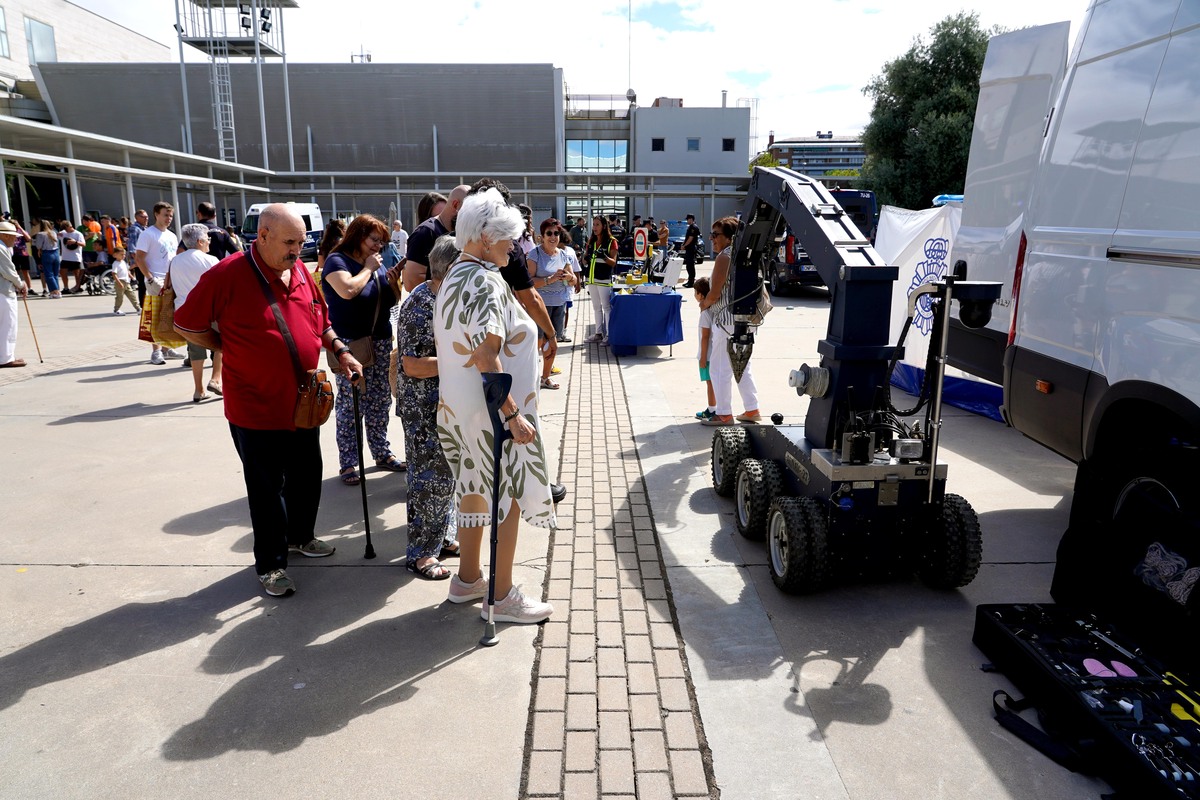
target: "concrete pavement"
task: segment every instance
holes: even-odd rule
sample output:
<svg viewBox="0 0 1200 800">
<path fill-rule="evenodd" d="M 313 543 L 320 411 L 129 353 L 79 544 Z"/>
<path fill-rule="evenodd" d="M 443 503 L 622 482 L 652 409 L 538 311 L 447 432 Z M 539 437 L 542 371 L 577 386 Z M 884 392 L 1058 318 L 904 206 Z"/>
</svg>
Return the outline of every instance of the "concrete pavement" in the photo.
<svg viewBox="0 0 1200 800">
<path fill-rule="evenodd" d="M 985 531 L 985 565 L 976 581 L 961 592 L 938 593 L 909 581 L 838 587 L 815 597 L 787 597 L 769 581 L 764 548 L 735 534 L 731 502 L 713 494 L 707 468 L 711 431 L 693 420 L 704 401 L 693 355 L 696 308 L 688 295 L 683 308 L 686 343 L 617 359 L 598 346 L 581 344 L 591 315 L 585 299 L 572 309 L 573 342 L 560 350 L 563 390 L 543 393 L 544 425 L 569 493 L 554 535 L 523 527 L 517 578 L 528 588 L 543 585 L 557 612 L 545 627 L 501 626 L 499 647 L 478 649 L 478 608 L 445 604 L 445 584 L 420 581 L 404 570 L 404 476 L 368 469 L 371 527 L 379 559 L 364 561 L 360 491 L 338 483 L 332 430 L 322 433 L 326 476 L 318 528 L 339 548 L 334 557 L 293 565 L 299 593 L 283 600 L 265 597 L 253 577 L 243 484 L 219 401 L 192 405 L 190 375 L 176 365 L 151 366 L 132 317 L 113 317 L 110 297 L 29 301 L 47 363 L 38 365 L 24 317 L 18 354 L 32 366 L 0 373 L 0 432 L 7 555 L 0 560 L 0 593 L 6 630 L 0 658 L 0 797 L 228 797 L 283 790 L 319 797 L 688 797 L 765 798 L 1094 797 L 1104 785 L 1066 772 L 1002 731 L 990 718 L 990 692 L 1008 682 L 978 669 L 984 657 L 969 643 L 975 603 L 1046 600 L 1055 547 L 1069 506 L 1073 467 L 995 423 L 950 409 L 942 438 L 952 489 L 973 502 Z M 802 421 L 803 403 L 786 385 L 787 370 L 815 358 L 828 306 L 819 291 L 780 303 L 762 330 L 753 360 L 765 411 Z"/>
</svg>

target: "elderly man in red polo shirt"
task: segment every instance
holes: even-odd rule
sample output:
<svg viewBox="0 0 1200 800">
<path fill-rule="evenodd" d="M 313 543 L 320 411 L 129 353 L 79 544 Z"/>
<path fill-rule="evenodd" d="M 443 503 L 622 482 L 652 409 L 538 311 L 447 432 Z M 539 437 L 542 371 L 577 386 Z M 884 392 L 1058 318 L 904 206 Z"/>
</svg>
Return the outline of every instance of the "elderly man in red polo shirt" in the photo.
<svg viewBox="0 0 1200 800">
<path fill-rule="evenodd" d="M 317 368 L 322 347 L 332 349 L 347 377 L 361 375 L 362 367 L 329 324 L 327 308 L 314 283 L 298 259 L 306 230 L 303 220 L 284 204 L 271 204 L 260 214 L 257 239 L 249 250 L 232 254 L 204 273 L 175 315 L 176 330 L 188 341 L 205 348 L 224 351 L 224 407 L 236 449 L 243 463 L 254 537 L 255 568 L 266 594 L 279 597 L 295 592 L 295 585 L 286 572 L 289 552 L 313 558 L 332 555 L 335 548 L 315 537 L 315 524 L 321 491 L 322 462 L 318 428 L 298 429 L 292 424 L 297 394 L 297 380 L 289 350 L 262 288 L 265 280 L 290 331 L 304 370 Z"/>
</svg>

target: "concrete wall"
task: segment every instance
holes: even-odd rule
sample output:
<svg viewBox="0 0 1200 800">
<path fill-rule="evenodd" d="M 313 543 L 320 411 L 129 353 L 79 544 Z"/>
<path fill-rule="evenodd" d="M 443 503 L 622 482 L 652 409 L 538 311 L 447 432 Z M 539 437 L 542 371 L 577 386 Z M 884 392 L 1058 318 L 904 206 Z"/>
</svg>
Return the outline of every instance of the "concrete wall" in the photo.
<svg viewBox="0 0 1200 800">
<path fill-rule="evenodd" d="M 25 17 L 35 19 L 54 28 L 54 37 L 58 62 L 162 62 L 171 60 L 171 48 L 66 0 L 3 0 L 0 5 L 4 12 L 9 49 L 9 58 L 0 57 L 0 77 L 25 80 L 33 78 L 25 33 Z"/>
<path fill-rule="evenodd" d="M 434 167 L 434 125 L 437 129 L 438 168 L 476 177 L 501 172 L 554 171 L 556 159 L 556 108 L 554 69 L 551 65 L 288 64 L 296 170 L 308 170 L 307 130 L 311 127 L 313 168 L 318 171 L 431 171 Z M 182 149 L 182 86 L 178 64 L 58 64 L 41 66 L 41 77 L 57 124 L 173 149 Z M 257 75 L 253 64 L 231 64 L 238 162 L 264 166 Z M 262 68 L 267 127 L 268 166 L 275 171 L 289 171 L 282 64 L 269 62 Z M 219 158 L 212 108 L 208 65 L 191 63 L 187 67 L 189 108 L 195 154 Z M 104 96 L 86 89 L 93 81 L 140 89 L 141 103 L 126 91 L 127 104 L 110 104 Z"/>
<path fill-rule="evenodd" d="M 728 175 L 745 175 L 748 181 L 750 109 L 744 108 L 643 107 L 635 110 L 633 123 L 634 153 L 633 169 L 638 172 Z M 671 185 L 659 180 L 655 187 L 695 191 L 699 197 L 692 199 L 656 198 L 651 208 L 648 200 L 637 200 L 633 211 L 644 216 L 652 213 L 656 218 L 681 219 L 688 213 L 694 213 L 705 232 L 713 219 L 741 211 L 742 199 L 717 199 L 714 203 L 706 196 L 707 186 L 700 180 L 682 180 Z M 700 151 L 687 151 L 688 137 L 699 137 Z M 654 151 L 651 146 L 655 137 L 664 139 L 664 151 Z M 734 150 L 729 152 L 722 150 L 724 138 L 734 138 Z"/>
</svg>

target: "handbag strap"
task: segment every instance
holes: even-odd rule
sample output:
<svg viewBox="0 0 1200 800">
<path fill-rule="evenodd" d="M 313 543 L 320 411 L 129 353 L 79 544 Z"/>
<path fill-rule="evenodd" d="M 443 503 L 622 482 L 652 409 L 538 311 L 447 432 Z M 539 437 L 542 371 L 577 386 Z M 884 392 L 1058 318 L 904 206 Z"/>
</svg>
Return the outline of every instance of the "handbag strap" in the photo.
<svg viewBox="0 0 1200 800">
<path fill-rule="evenodd" d="M 279 308 L 276 296 L 261 271 L 253 254 L 253 247 L 247 251 L 252 268 L 266 299 L 269 304 L 274 316 L 276 324 L 286 343 L 293 365 L 296 377 L 298 389 L 302 390 L 305 384 L 305 371 L 302 366 L 296 345 L 289 328 Z"/>
</svg>

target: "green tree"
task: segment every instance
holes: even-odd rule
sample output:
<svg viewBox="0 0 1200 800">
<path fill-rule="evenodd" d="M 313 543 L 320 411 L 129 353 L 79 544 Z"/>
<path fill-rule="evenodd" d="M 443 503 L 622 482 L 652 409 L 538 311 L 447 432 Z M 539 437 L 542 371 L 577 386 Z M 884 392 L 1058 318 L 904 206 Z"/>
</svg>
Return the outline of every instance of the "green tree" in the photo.
<svg viewBox="0 0 1200 800">
<path fill-rule="evenodd" d="M 781 166 L 781 162 L 769 151 L 764 151 L 757 155 L 749 164 L 748 171 L 752 174 L 756 166 L 771 167 Z"/>
<path fill-rule="evenodd" d="M 823 175 L 841 177 L 860 177 L 860 171 L 857 169 L 850 168 L 848 169 L 840 169 L 828 170 Z"/>
<path fill-rule="evenodd" d="M 978 85 L 989 38 L 1004 29 L 995 26 L 990 31 L 981 30 L 977 13 L 958 13 L 932 26 L 928 43 L 918 36 L 906 54 L 885 64 L 882 72 L 862 91 L 874 100 L 870 121 L 862 135 L 867 158 L 863 168 L 864 188 L 875 190 L 880 202 L 910 208 L 927 208 L 935 195 L 963 192 L 973 121 L 978 95 Z"/>
</svg>

